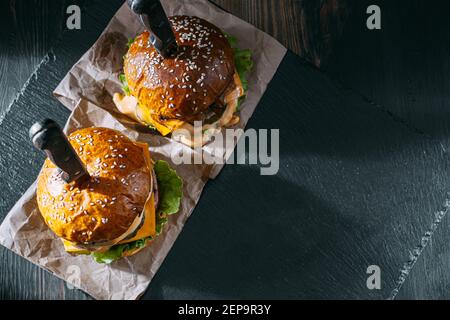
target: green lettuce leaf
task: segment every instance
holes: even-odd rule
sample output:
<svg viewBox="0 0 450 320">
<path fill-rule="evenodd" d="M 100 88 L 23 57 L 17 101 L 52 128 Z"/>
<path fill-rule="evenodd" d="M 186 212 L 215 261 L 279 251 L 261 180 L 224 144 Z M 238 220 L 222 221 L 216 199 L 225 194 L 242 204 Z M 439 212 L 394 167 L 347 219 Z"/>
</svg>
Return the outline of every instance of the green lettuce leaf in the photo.
<svg viewBox="0 0 450 320">
<path fill-rule="evenodd" d="M 245 91 L 246 93 L 248 90 L 248 82 L 247 77 L 250 71 L 252 70 L 253 66 L 252 54 L 250 50 L 248 49 L 245 50 L 235 49 L 235 65 Z"/>
<path fill-rule="evenodd" d="M 244 89 L 244 93 L 246 94 L 248 90 L 248 81 L 247 77 L 253 67 L 252 52 L 248 49 L 242 49 L 238 48 L 237 43 L 237 39 L 229 34 L 225 34 L 227 39 L 234 51 L 235 65 Z M 239 99 L 238 111 L 242 102 L 245 98 L 245 96 Z"/>
<path fill-rule="evenodd" d="M 183 183 L 181 178 L 177 174 L 175 170 L 171 169 L 168 163 L 162 160 L 158 160 L 154 165 L 155 174 L 157 178 L 159 202 L 156 214 L 156 236 L 162 232 L 163 227 L 168 221 L 167 216 L 178 212 L 180 207 L 182 195 L 182 189 Z M 152 237 L 148 237 L 124 244 L 115 245 L 105 252 L 99 252 L 91 254 L 95 261 L 99 263 L 104 263 L 108 264 L 122 257 L 124 252 L 145 247 L 148 241 L 152 240 Z"/>
<path fill-rule="evenodd" d="M 141 239 L 125 244 L 116 245 L 112 247 L 106 252 L 99 252 L 91 254 L 94 259 L 97 263 L 102 263 L 109 264 L 116 260 L 121 258 L 124 252 L 139 248 L 143 248 L 152 237 L 147 238 Z"/>
<path fill-rule="evenodd" d="M 128 38 L 127 45 L 127 46 L 129 49 L 135 40 L 135 38 Z"/>
<path fill-rule="evenodd" d="M 177 174 L 175 170 L 171 169 L 168 163 L 160 160 L 154 164 L 154 170 L 157 178 L 158 186 L 159 201 L 157 210 L 157 214 L 171 215 L 178 212 L 182 196 L 182 187 L 183 183 L 181 179 Z"/>
<path fill-rule="evenodd" d="M 130 95 L 131 93 L 126 79 L 125 74 L 123 74 L 123 73 L 119 75 L 119 79 L 122 84 L 122 87 L 123 91 L 127 94 L 125 95 Z"/>
<path fill-rule="evenodd" d="M 119 79 L 122 84 L 122 88 L 126 95 L 130 95 L 131 93 L 124 73 L 123 73 L 119 75 Z M 129 49 L 134 41 L 135 41 L 135 38 L 128 38 L 127 44 L 127 48 Z M 125 56 L 124 54 L 123 59 L 125 59 L 126 55 Z"/>
</svg>

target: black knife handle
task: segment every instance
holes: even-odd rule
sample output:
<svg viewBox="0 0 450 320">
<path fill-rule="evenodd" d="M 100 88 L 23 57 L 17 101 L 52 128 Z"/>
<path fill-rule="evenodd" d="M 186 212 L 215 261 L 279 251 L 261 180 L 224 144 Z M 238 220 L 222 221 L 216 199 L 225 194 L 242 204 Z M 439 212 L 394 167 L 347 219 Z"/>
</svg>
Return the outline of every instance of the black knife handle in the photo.
<svg viewBox="0 0 450 320">
<path fill-rule="evenodd" d="M 68 183 L 89 176 L 82 162 L 65 135 L 57 123 L 50 119 L 43 120 L 45 121 L 35 123 L 30 129 L 29 134 L 33 144 L 37 149 L 45 151 L 48 157 L 61 171 L 61 176 L 64 181 Z"/>
<path fill-rule="evenodd" d="M 178 49 L 178 46 L 171 25 L 165 12 L 159 0 L 127 0 L 128 4 L 132 11 L 140 16 L 141 20 L 144 25 L 150 32 L 150 42 L 161 55 L 165 58 L 169 57 L 175 53 Z"/>
</svg>

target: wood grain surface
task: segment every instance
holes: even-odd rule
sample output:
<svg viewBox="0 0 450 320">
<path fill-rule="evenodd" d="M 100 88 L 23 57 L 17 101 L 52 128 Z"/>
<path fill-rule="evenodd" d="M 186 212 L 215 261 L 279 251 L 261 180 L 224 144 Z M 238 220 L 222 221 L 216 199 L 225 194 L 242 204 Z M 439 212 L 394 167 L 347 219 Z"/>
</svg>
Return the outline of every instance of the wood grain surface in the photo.
<svg viewBox="0 0 450 320">
<path fill-rule="evenodd" d="M 354 12 L 359 14 L 352 15 L 335 50 L 327 70 L 330 75 L 344 86 L 362 94 L 375 106 L 402 120 L 418 132 L 441 144 L 442 151 L 448 157 L 450 130 L 450 21 L 448 17 L 450 2 L 441 0 L 425 1 L 418 0 L 404 1 L 381 0 L 376 2 L 382 10 L 382 30 L 373 31 L 356 27 L 365 24 L 365 9 L 372 1 L 362 1 L 355 3 Z M 444 216 L 438 224 L 431 240 L 424 246 L 418 241 L 415 249 L 420 249 L 419 257 L 412 256 L 414 264 L 410 275 L 399 293 L 397 298 L 410 299 L 450 299 L 450 217 L 444 204 L 448 201 L 449 194 L 442 201 L 438 211 L 442 210 Z M 441 178 L 449 174 L 448 169 L 440 173 L 434 173 L 435 185 L 442 185 L 450 192 L 449 185 L 443 184 Z"/>
<path fill-rule="evenodd" d="M 450 248 L 449 187 L 450 183 L 448 150 L 449 66 L 450 21 L 446 17 L 448 4 L 441 0 L 430 6 L 427 1 L 377 1 L 382 9 L 382 31 L 369 31 L 365 28 L 366 6 L 373 1 L 329 0 L 213 0 L 218 5 L 271 34 L 301 57 L 288 53 L 249 125 L 254 128 L 282 128 L 281 166 L 279 175 L 266 179 L 259 176 L 252 166 L 227 166 L 218 178 L 207 185 L 205 195 L 143 298 L 321 298 L 450 298 Z M 43 156 L 35 151 L 28 142 L 27 129 L 37 117 L 51 116 L 63 124 L 69 112 L 51 97 L 51 91 L 74 63 L 97 38 L 122 1 L 78 1 L 83 7 L 84 31 L 64 32 L 64 9 L 67 1 L 2 1 L 0 25 L 4 31 L 0 36 L 0 177 L 6 186 L 0 196 L 0 213 L 3 217 L 37 175 Z M 66 287 L 65 283 L 7 250 L 0 248 L 0 299 L 90 299 L 86 294 Z M 366 266 L 377 263 L 382 269 L 382 289 L 371 291 L 365 287 Z M 325 69 L 326 73 L 306 64 L 304 60 Z M 25 90 L 18 94 L 28 79 Z"/>
<path fill-rule="evenodd" d="M 56 40 L 60 38 L 65 29 L 66 8 L 70 4 L 77 4 L 83 7 L 85 0 L 80 0 L 70 1 L 66 0 L 56 1 L 40 0 L 22 1 L 9 0 L 0 2 L 0 10 L 1 14 L 0 27 L 2 31 L 0 35 L 0 123 L 8 109 L 26 82 L 41 62 Z"/>
<path fill-rule="evenodd" d="M 17 1 L 10 0 L 1 3 L 1 11 L 5 18 L 0 20 L 1 26 L 7 32 L 0 34 L 0 88 L 1 92 L 0 115 L 0 128 L 4 134 L 1 142 L 2 150 L 13 150 L 19 145 L 24 145 L 25 150 L 19 150 L 33 156 L 16 158 L 18 152 L 5 152 L 1 158 L 2 180 L 7 181 L 9 192 L 0 196 L 0 206 L 3 217 L 36 175 L 42 156 L 33 151 L 27 143 L 26 129 L 35 117 L 26 105 L 32 101 L 41 111 L 48 110 L 53 118 L 59 119 L 61 125 L 67 116 L 67 111 L 56 103 L 50 96 L 51 91 L 69 68 L 97 37 L 122 2 L 112 0 L 107 7 L 102 1 L 71 1 L 70 4 L 79 4 L 83 9 L 83 28 L 89 29 L 89 37 L 82 37 L 83 30 L 67 32 L 64 26 L 66 16 L 64 11 L 70 1 L 49 1 L 44 0 Z M 311 37 L 305 28 L 306 21 L 309 16 L 304 13 L 304 4 L 298 1 L 215 1 L 218 5 L 273 35 L 284 44 L 307 59 L 319 63 L 322 59 L 311 45 Z M 85 294 L 77 290 L 69 290 L 64 283 L 2 247 L 0 251 L 2 267 L 0 271 L 0 298 L 29 299 L 56 299 L 73 298 L 80 299 L 89 298 Z M 319 21 L 320 11 L 323 1 L 310 1 L 314 6 L 308 9 L 312 14 L 309 20 Z M 14 170 L 8 170 L 12 162 L 18 167 L 30 168 L 28 174 Z M 61 45 L 61 39 L 65 42 L 75 41 L 68 48 Z M 10 135 L 21 127 L 21 135 Z M 329 33 L 334 30 L 330 28 Z"/>
<path fill-rule="evenodd" d="M 320 66 L 327 62 L 333 47 L 340 35 L 346 20 L 350 12 L 351 6 L 348 0 L 321 0 L 317 1 L 297 0 L 247 0 L 243 1 L 229 0 L 213 0 L 213 2 L 230 12 L 250 23 L 278 39 L 285 46 L 305 59 L 311 62 L 317 66 Z"/>
<path fill-rule="evenodd" d="M 65 23 L 67 16 L 65 12 L 68 5 L 75 4 L 79 5 L 85 10 L 89 10 L 89 3 L 85 0 L 77 0 L 73 1 L 65 0 L 58 1 L 42 0 L 5 0 L 0 3 L 1 15 L 0 26 L 4 32 L 0 36 L 0 121 L 18 93 L 33 72 L 42 61 L 46 54 L 66 30 Z M 318 66 L 326 62 L 331 52 L 331 48 L 338 38 L 342 30 L 344 22 L 350 11 L 347 0 L 315 0 L 311 1 L 289 0 L 213 0 L 214 3 L 272 35 L 288 48 Z"/>
<path fill-rule="evenodd" d="M 41 118 L 41 112 L 47 111 L 47 116 L 53 118 L 63 125 L 70 113 L 52 97 L 52 91 L 70 68 L 98 37 L 123 1 L 109 1 L 106 7 L 104 1 L 97 0 L 89 1 L 88 5 L 83 1 L 68 1 L 64 2 L 41 0 L 31 1 L 2 1 L 5 16 L 11 15 L 9 24 L 6 20 L 4 27 L 7 32 L 0 34 L 1 41 L 4 45 L 0 46 L 0 59 L 5 73 L 0 73 L 0 88 L 5 88 L 0 113 L 0 130 L 2 134 L 0 145 L 1 154 L 0 161 L 0 180 L 5 182 L 5 192 L 0 192 L 0 211 L 2 219 L 37 175 L 42 162 L 42 155 L 36 153 L 31 157 L 32 148 L 28 141 L 27 130 L 34 121 Z M 64 282 L 2 247 L 0 251 L 0 299 L 90 299 L 84 292 L 69 289 Z M 83 9 L 82 24 L 88 31 L 89 37 L 84 37 L 83 31 L 65 31 L 65 9 L 68 4 L 78 3 Z M 67 42 L 70 48 L 57 49 Z M 17 150 L 22 157 L 17 158 L 13 150 Z M 47 7 L 53 7 L 55 12 L 49 13 Z M 34 111 L 28 112 L 32 109 L 30 102 L 35 106 Z M 47 21 L 40 25 L 35 21 Z M 25 30 L 21 34 L 16 30 Z M 30 52 L 36 52 L 35 58 Z M 25 100 L 27 94 L 31 99 Z M 40 48 L 37 52 L 34 46 Z M 33 31 L 35 27 L 39 32 Z M 17 149 L 21 145 L 21 151 Z"/>
</svg>

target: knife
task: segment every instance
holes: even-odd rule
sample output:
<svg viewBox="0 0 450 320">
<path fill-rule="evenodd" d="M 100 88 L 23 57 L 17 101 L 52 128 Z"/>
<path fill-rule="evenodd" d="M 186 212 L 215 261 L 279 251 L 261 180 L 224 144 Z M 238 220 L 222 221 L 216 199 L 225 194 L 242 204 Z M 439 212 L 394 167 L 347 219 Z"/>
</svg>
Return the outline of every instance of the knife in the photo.
<svg viewBox="0 0 450 320">
<path fill-rule="evenodd" d="M 45 151 L 48 157 L 59 169 L 61 178 L 67 183 L 78 180 L 82 180 L 90 177 L 84 165 L 68 140 L 66 136 L 56 122 L 50 119 L 46 119 L 36 123 L 30 128 L 29 133 L 30 138 L 33 144 L 37 149 Z"/>
<path fill-rule="evenodd" d="M 127 0 L 129 6 L 133 12 L 139 16 L 142 23 L 150 33 L 150 42 L 161 55 L 166 59 L 178 51 L 178 47 L 175 36 L 167 16 L 159 0 Z"/>
</svg>

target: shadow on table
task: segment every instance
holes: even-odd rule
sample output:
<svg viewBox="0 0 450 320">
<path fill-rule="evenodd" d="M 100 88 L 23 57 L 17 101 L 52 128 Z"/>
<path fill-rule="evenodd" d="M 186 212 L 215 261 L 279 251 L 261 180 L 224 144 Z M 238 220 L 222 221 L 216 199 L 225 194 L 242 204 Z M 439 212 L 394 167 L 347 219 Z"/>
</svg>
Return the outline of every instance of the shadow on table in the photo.
<svg viewBox="0 0 450 320">
<path fill-rule="evenodd" d="M 304 187 L 288 181 L 278 176 L 259 176 L 258 172 L 248 167 L 227 166 L 218 181 L 210 182 L 206 188 L 204 197 L 188 222 L 172 250 L 151 284 L 144 298 L 157 299 L 281 298 L 342 298 L 383 297 L 389 290 L 388 284 L 380 292 L 371 292 L 365 287 L 367 262 L 374 258 L 381 262 L 387 254 L 379 238 L 380 226 L 373 221 L 369 221 L 354 216 L 354 212 L 342 212 L 325 199 L 320 199 Z"/>
</svg>

